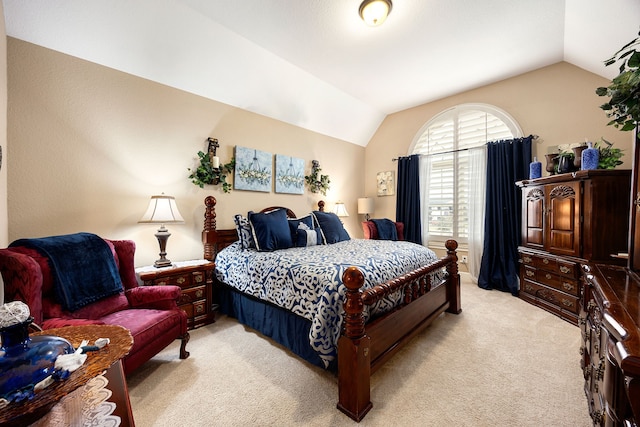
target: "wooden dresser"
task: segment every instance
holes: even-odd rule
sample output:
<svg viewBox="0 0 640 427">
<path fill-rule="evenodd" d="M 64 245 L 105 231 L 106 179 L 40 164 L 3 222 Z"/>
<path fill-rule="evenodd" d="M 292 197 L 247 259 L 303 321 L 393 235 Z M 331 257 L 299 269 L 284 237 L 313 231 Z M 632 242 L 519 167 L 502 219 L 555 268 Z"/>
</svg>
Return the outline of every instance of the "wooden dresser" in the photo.
<svg viewBox="0 0 640 427">
<path fill-rule="evenodd" d="M 638 426 L 640 421 L 640 275 L 640 148 L 640 141 L 636 130 L 633 158 L 633 169 L 631 183 L 629 219 L 628 257 L 626 261 L 626 267 L 594 262 L 583 265 L 583 287 L 580 309 L 579 325 L 582 333 L 581 353 L 581 365 L 585 379 L 584 388 L 588 403 L 589 412 L 595 426 Z"/>
<path fill-rule="evenodd" d="M 522 190 L 522 237 L 519 249 L 520 267 L 520 288 L 519 295 L 522 299 L 542 308 L 572 323 L 577 325 L 581 292 L 580 279 L 581 273 L 580 264 L 588 261 L 622 264 L 626 261 L 616 258 L 617 253 L 627 251 L 628 239 L 629 197 L 631 170 L 591 170 L 550 176 L 516 183 Z"/>
</svg>

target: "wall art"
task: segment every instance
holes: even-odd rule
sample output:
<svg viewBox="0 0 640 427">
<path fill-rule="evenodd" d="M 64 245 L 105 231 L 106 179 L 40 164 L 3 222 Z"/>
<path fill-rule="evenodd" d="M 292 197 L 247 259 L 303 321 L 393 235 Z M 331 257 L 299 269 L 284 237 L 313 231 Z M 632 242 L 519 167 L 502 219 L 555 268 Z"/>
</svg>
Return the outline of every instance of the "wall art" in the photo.
<svg viewBox="0 0 640 427">
<path fill-rule="evenodd" d="M 275 167 L 276 171 L 275 176 L 275 193 L 304 194 L 304 159 L 277 154 L 275 156 Z"/>
<path fill-rule="evenodd" d="M 382 172 L 377 172 L 377 196 L 389 196 L 395 194 L 395 175 L 394 171 L 386 171 Z"/>
<path fill-rule="evenodd" d="M 235 151 L 234 189 L 239 190 L 243 190 L 267 192 L 271 192 L 272 172 L 272 154 L 264 151 L 244 147 L 236 146 Z"/>
</svg>

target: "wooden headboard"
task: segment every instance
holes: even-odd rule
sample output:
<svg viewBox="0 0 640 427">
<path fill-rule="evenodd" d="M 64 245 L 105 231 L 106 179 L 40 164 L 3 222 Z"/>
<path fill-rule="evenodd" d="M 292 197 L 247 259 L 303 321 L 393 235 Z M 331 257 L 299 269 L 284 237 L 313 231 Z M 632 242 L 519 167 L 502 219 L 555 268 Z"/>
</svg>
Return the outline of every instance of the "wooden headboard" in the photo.
<svg viewBox="0 0 640 427">
<path fill-rule="evenodd" d="M 204 247 L 204 259 L 214 261 L 217 253 L 239 239 L 235 228 L 231 229 L 218 230 L 216 226 L 216 214 L 215 207 L 217 203 L 216 197 L 208 196 L 205 199 L 205 204 L 204 225 L 202 233 L 202 240 Z M 296 218 L 295 212 L 287 208 L 278 206 L 273 206 L 260 210 L 263 212 L 279 208 L 286 209 L 288 218 Z M 325 201 L 318 201 L 318 211 L 324 211 Z"/>
</svg>

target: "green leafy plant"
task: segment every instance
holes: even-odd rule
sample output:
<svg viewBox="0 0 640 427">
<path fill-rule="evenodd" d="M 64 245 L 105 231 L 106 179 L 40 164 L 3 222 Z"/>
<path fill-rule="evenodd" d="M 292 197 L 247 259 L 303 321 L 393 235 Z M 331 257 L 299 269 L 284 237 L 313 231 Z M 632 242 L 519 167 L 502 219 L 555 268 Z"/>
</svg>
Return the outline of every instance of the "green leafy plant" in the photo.
<svg viewBox="0 0 640 427">
<path fill-rule="evenodd" d="M 608 124 L 616 127 L 623 131 L 629 131 L 635 129 L 640 121 L 640 52 L 636 48 L 640 47 L 640 32 L 638 32 L 639 37 L 628 43 L 624 46 L 609 59 L 605 61 L 606 67 L 622 60 L 619 70 L 620 74 L 614 78 L 608 87 L 599 87 L 595 90 L 597 95 L 610 97 L 609 101 L 599 107 L 607 112 L 607 117 L 612 119 Z"/>
<path fill-rule="evenodd" d="M 321 170 L 318 160 L 312 160 L 312 169 L 310 174 L 305 176 L 305 181 L 309 188 L 312 193 L 320 193 L 326 196 L 326 192 L 330 187 L 330 180 L 328 175 L 324 175 L 320 174 Z"/>
<path fill-rule="evenodd" d="M 235 158 L 232 158 L 230 162 L 218 168 L 213 168 L 209 155 L 210 154 L 200 151 L 197 153 L 200 163 L 196 170 L 188 169 L 192 173 L 188 176 L 192 183 L 202 188 L 206 185 L 216 185 L 221 183 L 222 185 L 223 192 L 227 193 L 231 192 L 232 184 L 226 181 L 227 174 L 232 172 L 235 167 Z"/>
<path fill-rule="evenodd" d="M 614 148 L 612 143 L 608 141 L 601 137 L 601 140 L 596 142 L 593 147 L 599 149 L 599 158 L 598 169 L 613 169 L 617 166 L 624 163 L 620 160 L 622 158 L 623 154 L 622 150 L 618 148 Z"/>
</svg>

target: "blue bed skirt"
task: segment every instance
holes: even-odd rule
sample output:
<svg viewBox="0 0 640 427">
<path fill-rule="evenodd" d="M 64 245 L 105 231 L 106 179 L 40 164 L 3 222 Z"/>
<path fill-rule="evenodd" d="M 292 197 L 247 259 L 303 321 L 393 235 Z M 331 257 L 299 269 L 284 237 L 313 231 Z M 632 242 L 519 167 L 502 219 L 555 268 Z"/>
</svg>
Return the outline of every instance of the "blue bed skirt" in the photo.
<svg viewBox="0 0 640 427">
<path fill-rule="evenodd" d="M 218 300 L 220 305 L 219 309 L 221 313 L 237 319 L 241 323 L 272 339 L 309 363 L 324 368 L 322 361 L 318 355 L 311 347 L 309 341 L 309 333 L 311 322 L 282 308 L 242 293 L 224 284 L 218 284 Z M 329 366 L 328 370 L 335 371 L 337 367 L 335 362 Z"/>
</svg>

